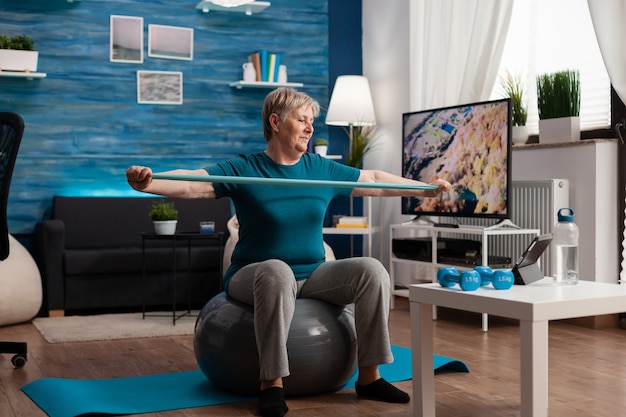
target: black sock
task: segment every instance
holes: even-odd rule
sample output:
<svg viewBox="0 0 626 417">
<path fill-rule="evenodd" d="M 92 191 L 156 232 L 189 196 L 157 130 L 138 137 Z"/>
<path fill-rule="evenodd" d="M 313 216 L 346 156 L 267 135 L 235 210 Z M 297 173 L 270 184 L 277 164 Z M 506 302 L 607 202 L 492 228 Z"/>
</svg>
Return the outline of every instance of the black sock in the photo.
<svg viewBox="0 0 626 417">
<path fill-rule="evenodd" d="M 284 397 L 284 391 L 282 387 L 271 387 L 261 391 L 259 395 L 259 412 L 262 417 L 282 417 L 287 413 L 288 409 Z"/>
<path fill-rule="evenodd" d="M 355 390 L 358 396 L 392 403 L 408 403 L 410 400 L 410 396 L 406 393 L 395 387 L 382 378 L 381 378 L 367 385 L 361 385 L 355 382 Z"/>
</svg>

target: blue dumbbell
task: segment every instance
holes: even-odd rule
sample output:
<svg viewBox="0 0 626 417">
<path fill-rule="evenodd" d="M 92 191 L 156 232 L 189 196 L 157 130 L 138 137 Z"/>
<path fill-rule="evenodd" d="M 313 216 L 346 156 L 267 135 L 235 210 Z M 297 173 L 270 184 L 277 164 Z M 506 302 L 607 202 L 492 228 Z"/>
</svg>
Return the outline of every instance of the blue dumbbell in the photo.
<svg viewBox="0 0 626 417">
<path fill-rule="evenodd" d="M 492 268 L 488 266 L 476 266 L 475 269 L 481 277 L 481 285 L 484 286 L 491 284 L 496 289 L 501 290 L 505 290 L 509 289 L 513 286 L 514 282 L 514 276 L 511 270 L 505 269 L 492 270 Z"/>
<path fill-rule="evenodd" d="M 481 284 L 481 278 L 478 272 L 471 270 L 464 271 L 460 274 L 455 267 L 441 267 L 438 272 L 437 277 L 439 284 L 443 287 L 451 287 L 458 283 L 463 291 L 473 291 L 478 289 Z"/>
</svg>

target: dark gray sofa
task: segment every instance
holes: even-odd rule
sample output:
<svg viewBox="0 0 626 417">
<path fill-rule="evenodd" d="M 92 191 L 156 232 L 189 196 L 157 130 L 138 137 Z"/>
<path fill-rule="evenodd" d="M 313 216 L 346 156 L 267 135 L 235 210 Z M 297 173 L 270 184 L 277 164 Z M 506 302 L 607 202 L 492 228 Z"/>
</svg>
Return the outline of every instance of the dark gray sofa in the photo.
<svg viewBox="0 0 626 417">
<path fill-rule="evenodd" d="M 146 284 L 142 287 L 142 242 L 141 233 L 155 230 L 148 216 L 149 207 L 156 198 L 64 197 L 54 196 L 50 218 L 37 223 L 35 232 L 34 253 L 41 272 L 44 291 L 43 314 L 58 315 L 114 311 L 119 312 L 141 311 L 144 300 L 148 310 L 172 309 L 172 243 L 164 240 L 146 242 Z M 177 242 L 177 303 L 186 308 L 188 283 L 190 287 L 192 307 L 199 308 L 220 290 L 220 248 L 217 240 L 203 240 L 191 242 L 191 269 L 188 275 L 188 248 L 185 240 Z M 179 212 L 177 232 L 198 232 L 200 221 L 211 220 L 215 222 L 216 232 L 224 232 L 224 244 L 228 236 L 227 222 L 231 215 L 230 199 L 223 198 L 190 200 L 173 199 Z"/>
</svg>

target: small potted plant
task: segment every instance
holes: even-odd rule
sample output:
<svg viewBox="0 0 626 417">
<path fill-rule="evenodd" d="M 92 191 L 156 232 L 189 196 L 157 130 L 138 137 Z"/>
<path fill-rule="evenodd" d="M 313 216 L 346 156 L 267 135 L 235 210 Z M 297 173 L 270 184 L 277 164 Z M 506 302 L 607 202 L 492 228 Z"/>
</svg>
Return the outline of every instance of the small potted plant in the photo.
<svg viewBox="0 0 626 417">
<path fill-rule="evenodd" d="M 505 75 L 499 79 L 503 90 L 504 96 L 511 99 L 512 115 L 512 125 L 513 129 L 512 134 L 512 142 L 515 144 L 526 144 L 528 137 L 527 128 L 526 124 L 528 115 L 526 102 L 525 101 L 525 87 L 521 74 L 513 74 L 508 70 Z"/>
<path fill-rule="evenodd" d="M 173 235 L 176 230 L 178 215 L 178 211 L 173 202 L 164 200 L 158 200 L 153 202 L 150 208 L 149 216 L 153 221 L 156 234 L 167 235 Z"/>
<path fill-rule="evenodd" d="M 537 76 L 537 92 L 539 119 L 539 143 L 553 143 L 571 141 L 576 141 L 580 139 L 580 121 L 579 117 L 581 96 L 579 74 L 578 70 L 567 70 L 549 74 L 545 74 Z"/>
<path fill-rule="evenodd" d="M 329 143 L 327 139 L 319 138 L 318 138 L 313 141 L 314 152 L 319 155 L 325 157 L 327 156 L 327 152 Z"/>
<path fill-rule="evenodd" d="M 349 152 L 346 161 L 346 165 L 358 168 L 362 166 L 364 156 L 372 149 L 376 138 L 376 125 L 355 125 L 349 129 L 345 129 L 350 139 Z"/>
<path fill-rule="evenodd" d="M 0 71 L 12 71 L 37 72 L 38 56 L 38 51 L 34 51 L 34 43 L 31 37 L 26 35 L 19 35 L 11 37 L 8 35 L 0 35 Z"/>
</svg>

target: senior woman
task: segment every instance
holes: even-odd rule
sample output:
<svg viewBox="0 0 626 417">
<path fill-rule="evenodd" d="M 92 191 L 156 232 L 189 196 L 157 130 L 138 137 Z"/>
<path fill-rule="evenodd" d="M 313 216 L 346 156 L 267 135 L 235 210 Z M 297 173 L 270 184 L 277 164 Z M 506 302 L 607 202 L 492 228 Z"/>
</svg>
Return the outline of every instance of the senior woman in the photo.
<svg viewBox="0 0 626 417">
<path fill-rule="evenodd" d="M 325 262 L 322 234 L 322 225 L 329 202 L 337 196 L 409 196 L 434 197 L 450 189 L 450 184 L 442 180 L 433 181 L 437 189 L 421 190 L 363 188 L 307 187 L 217 183 L 210 182 L 210 175 L 404 184 L 424 184 L 378 170 L 359 170 L 307 152 L 314 131 L 313 123 L 320 110 L 319 103 L 307 95 L 290 88 L 279 88 L 266 95 L 262 113 L 264 135 L 267 145 L 263 152 L 239 156 L 211 167 L 192 170 L 172 170 L 165 174 L 208 175 L 207 182 L 153 179 L 150 167 L 132 166 L 127 170 L 127 181 L 135 190 L 178 198 L 210 198 L 231 197 L 240 225 L 240 237 L 232 255 L 232 262 L 224 276 L 224 287 L 230 297 L 253 306 L 255 335 L 259 355 L 260 375 L 259 413 L 265 417 L 284 416 L 288 410 L 283 391 L 283 378 L 290 374 L 286 344 L 297 297 L 315 298 L 339 305 L 355 304 L 355 322 L 358 341 L 358 379 L 354 388 L 359 397 L 389 402 L 407 403 L 409 396 L 380 377 L 378 365 L 393 362 L 387 325 L 389 306 L 389 276 L 382 264 L 374 258 L 361 257 Z"/>
</svg>

